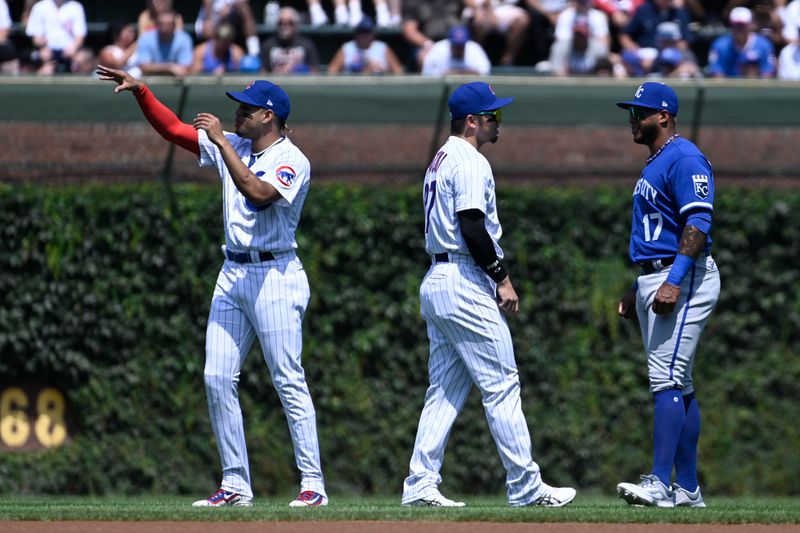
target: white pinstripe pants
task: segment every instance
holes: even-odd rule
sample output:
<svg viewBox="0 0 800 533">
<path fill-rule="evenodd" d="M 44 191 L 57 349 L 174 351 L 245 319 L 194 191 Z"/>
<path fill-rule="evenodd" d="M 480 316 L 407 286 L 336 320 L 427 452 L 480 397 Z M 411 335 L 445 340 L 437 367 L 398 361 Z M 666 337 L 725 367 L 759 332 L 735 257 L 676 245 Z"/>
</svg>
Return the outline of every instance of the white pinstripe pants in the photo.
<svg viewBox="0 0 800 533">
<path fill-rule="evenodd" d="M 420 420 L 408 476 L 405 480 L 402 502 L 409 503 L 435 494 L 441 481 L 440 470 L 443 462 L 445 448 L 451 429 L 474 382 L 480 391 L 489 427 L 507 474 L 506 483 L 509 505 L 523 505 L 535 500 L 541 484 L 539 467 L 533 460 L 530 434 L 521 408 L 519 379 L 510 332 L 495 300 L 495 285 L 471 259 L 465 258 L 456 262 L 435 264 L 428 272 L 420 288 L 421 312 L 427 323 L 430 342 L 429 375 L 430 382 Z"/>
<path fill-rule="evenodd" d="M 226 260 L 219 274 L 212 300 L 206 338 L 206 356 L 204 378 L 212 427 L 217 441 L 223 473 L 221 488 L 247 496 L 252 496 L 249 467 L 242 415 L 238 395 L 238 386 L 241 367 L 257 336 L 271 377 L 285 411 L 294 447 L 296 463 L 301 475 L 301 490 L 312 490 L 325 494 L 318 443 L 315 412 L 301 363 L 302 341 L 302 321 L 310 295 L 307 277 L 300 261 L 293 252 L 276 253 L 276 260 L 251 264 L 239 264 Z"/>
</svg>

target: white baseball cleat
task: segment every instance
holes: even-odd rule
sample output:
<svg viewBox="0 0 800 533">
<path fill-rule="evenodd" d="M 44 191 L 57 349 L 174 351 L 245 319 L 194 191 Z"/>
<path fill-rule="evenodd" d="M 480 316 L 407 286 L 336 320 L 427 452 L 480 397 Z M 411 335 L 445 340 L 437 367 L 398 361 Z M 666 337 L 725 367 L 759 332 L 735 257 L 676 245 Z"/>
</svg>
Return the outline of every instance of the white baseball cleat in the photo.
<svg viewBox="0 0 800 533">
<path fill-rule="evenodd" d="M 576 496 L 577 492 L 574 488 L 568 487 L 552 487 L 542 482 L 540 494 L 536 499 L 526 505 L 532 506 L 553 507 L 562 507 L 572 502 Z"/>
<path fill-rule="evenodd" d="M 407 503 L 401 504 L 404 506 L 429 507 L 464 507 L 465 503 L 452 500 L 445 497 L 440 493 L 438 492 L 430 496 Z"/>
<path fill-rule="evenodd" d="M 635 505 L 663 507 L 675 507 L 674 494 L 671 488 L 666 486 L 656 475 L 640 475 L 642 481 L 638 484 L 628 483 L 621 483 L 617 485 L 617 491 L 620 497 L 630 504 Z"/>
<path fill-rule="evenodd" d="M 690 492 L 682 487 L 678 483 L 673 483 L 672 488 L 674 495 L 674 505 L 677 507 L 689 507 L 704 508 L 706 507 L 699 486 L 697 488 L 694 492 Z"/>
<path fill-rule="evenodd" d="M 194 507 L 222 507 L 226 506 L 245 507 L 252 507 L 252 497 L 244 496 L 238 493 L 225 491 L 222 489 L 218 489 L 214 494 L 207 499 L 195 501 L 192 505 Z"/>
<path fill-rule="evenodd" d="M 328 497 L 322 494 L 314 491 L 302 491 L 297 498 L 289 503 L 289 507 L 313 507 L 326 506 L 328 503 Z"/>
</svg>

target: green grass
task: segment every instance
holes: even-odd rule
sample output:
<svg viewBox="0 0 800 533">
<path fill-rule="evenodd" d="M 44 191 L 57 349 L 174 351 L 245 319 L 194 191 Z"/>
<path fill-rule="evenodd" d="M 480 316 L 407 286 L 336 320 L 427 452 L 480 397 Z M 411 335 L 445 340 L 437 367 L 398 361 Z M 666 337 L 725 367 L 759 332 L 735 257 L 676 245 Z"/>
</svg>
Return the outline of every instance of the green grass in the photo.
<svg viewBox="0 0 800 533">
<path fill-rule="evenodd" d="M 220 520 L 267 521 L 318 520 L 382 520 L 403 521 L 422 520 L 522 522 L 692 523 L 800 523 L 800 498 L 707 498 L 708 509 L 665 509 L 630 507 L 616 497 L 580 496 L 572 505 L 559 509 L 529 508 L 509 508 L 501 497 L 465 497 L 468 507 L 457 509 L 410 508 L 400 506 L 398 497 L 336 497 L 327 508 L 307 509 L 291 509 L 287 507 L 288 498 L 257 498 L 252 508 L 191 509 L 192 498 L 172 496 L 166 497 L 140 496 L 84 497 L 76 496 L 0 496 L 0 520 L 175 521 L 215 521 Z"/>
</svg>

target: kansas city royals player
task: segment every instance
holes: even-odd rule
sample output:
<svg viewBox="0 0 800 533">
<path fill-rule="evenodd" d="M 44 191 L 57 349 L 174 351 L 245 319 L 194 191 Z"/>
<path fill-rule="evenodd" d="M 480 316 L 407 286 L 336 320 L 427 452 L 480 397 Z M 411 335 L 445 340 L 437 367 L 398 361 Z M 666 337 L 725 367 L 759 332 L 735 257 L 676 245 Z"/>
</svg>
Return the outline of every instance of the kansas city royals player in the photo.
<svg viewBox="0 0 800 533">
<path fill-rule="evenodd" d="M 302 320 L 310 295 L 306 274 L 296 252 L 295 232 L 310 183 L 310 162 L 283 133 L 290 110 L 289 97 L 280 87 L 264 80 L 254 81 L 242 91 L 225 93 L 239 104 L 235 114 L 236 133 L 224 133 L 217 117 L 200 112 L 191 125 L 183 123 L 154 97 L 146 86 L 123 71 L 100 66 L 97 71 L 101 79 L 117 82 L 115 92 L 132 91 L 147 119 L 164 138 L 198 155 L 200 166 L 216 166 L 222 179 L 225 232 L 224 261 L 213 295 L 206 335 L 206 360 L 204 374 L 210 416 L 220 455 L 223 472 L 221 487 L 210 498 L 193 503 L 196 507 L 252 506 L 252 490 L 242 416 L 237 392 L 241 367 L 254 341 L 258 338 L 272 379 L 286 413 L 301 479 L 301 494 L 289 504 L 294 508 L 328 504 L 321 470 L 314 408 L 301 364 Z"/>
<path fill-rule="evenodd" d="M 619 303 L 619 314 L 626 318 L 638 318 L 648 360 L 649 387 L 654 399 L 654 455 L 651 473 L 642 477 L 641 483 L 620 483 L 617 488 L 621 497 L 631 504 L 665 507 L 681 506 L 706 507 L 697 480 L 697 446 L 700 429 L 700 414 L 692 379 L 692 368 L 700 336 L 719 297 L 720 277 L 716 264 L 710 254 L 714 190 L 714 178 L 710 163 L 693 143 L 679 136 L 676 130 L 678 99 L 673 89 L 663 83 L 649 82 L 639 86 L 632 100 L 616 104 L 628 111 L 634 142 L 648 146 L 650 155 L 633 192 L 633 212 L 630 252 L 631 260 L 641 268 L 641 274 Z M 676 473 L 675 483 L 671 483 L 673 466 Z"/>
<path fill-rule="evenodd" d="M 430 347 L 428 388 L 402 497 L 402 505 L 461 507 L 465 504 L 444 497 L 438 489 L 445 448 L 452 426 L 474 382 L 480 391 L 490 429 L 507 474 L 508 503 L 513 506 L 536 505 L 558 508 L 571 502 L 577 493 L 574 489 L 551 487 L 542 481 L 539 466 L 533 461 L 531 438 L 520 404 L 520 386 L 510 333 L 502 312 L 517 313 L 518 297 L 502 263 L 503 251 L 498 242 L 502 233 L 495 202 L 495 185 L 491 167 L 479 150 L 484 144 L 497 142 L 502 109 L 514 98 L 498 98 L 488 83 L 474 82 L 457 87 L 448 101 L 451 118 L 451 135 L 435 156 L 426 173 L 423 191 L 426 251 L 431 255 L 432 264 L 420 287 L 421 313 L 427 324 Z"/>
</svg>

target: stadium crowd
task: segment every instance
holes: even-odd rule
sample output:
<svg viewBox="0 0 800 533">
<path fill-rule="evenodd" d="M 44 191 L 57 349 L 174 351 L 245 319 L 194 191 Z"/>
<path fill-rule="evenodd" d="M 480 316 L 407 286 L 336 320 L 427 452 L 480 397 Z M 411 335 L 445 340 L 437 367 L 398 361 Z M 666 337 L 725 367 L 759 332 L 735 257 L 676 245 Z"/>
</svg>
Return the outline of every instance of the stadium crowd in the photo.
<svg viewBox="0 0 800 533">
<path fill-rule="evenodd" d="M 217 75 L 235 72 L 297 74 L 325 72 L 331 75 L 386 75 L 417 72 L 429 77 L 463 72 L 482 75 L 492 72 L 528 73 L 537 75 L 675 78 L 710 77 L 752 77 L 800 80 L 800 0 L 267 0 L 197 0 L 193 11 L 175 11 L 172 0 L 145 0 L 137 20 L 91 20 L 107 29 L 107 35 L 94 46 L 87 41 L 88 27 L 86 12 L 80 0 L 0 0 L 0 73 L 5 74 L 92 74 L 98 63 L 127 70 L 135 75 L 164 75 L 182 77 L 191 74 Z M 347 40 L 324 58 L 316 41 L 320 31 L 340 32 Z"/>
</svg>

